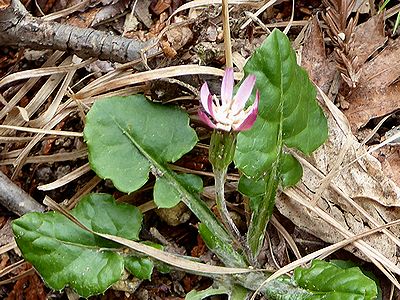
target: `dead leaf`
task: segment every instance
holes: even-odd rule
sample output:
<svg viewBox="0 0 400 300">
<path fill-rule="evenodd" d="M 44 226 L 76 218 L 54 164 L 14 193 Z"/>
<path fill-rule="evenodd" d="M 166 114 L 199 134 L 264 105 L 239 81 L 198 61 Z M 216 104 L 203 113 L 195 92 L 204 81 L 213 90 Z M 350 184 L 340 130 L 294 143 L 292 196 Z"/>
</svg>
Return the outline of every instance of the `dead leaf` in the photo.
<svg viewBox="0 0 400 300">
<path fill-rule="evenodd" d="M 45 290 L 43 282 L 36 273 L 31 274 L 33 275 L 25 276 L 17 280 L 14 286 L 12 291 L 8 294 L 6 299 L 9 300 L 27 299 L 28 300 L 43 300 L 47 299 L 47 294 Z"/>
<path fill-rule="evenodd" d="M 165 222 L 169 225 L 172 226 L 177 226 L 186 222 L 190 219 L 191 213 L 189 209 L 187 207 L 182 201 L 175 206 L 171 208 L 160 208 L 156 210 L 155 209 L 156 214 Z"/>
<path fill-rule="evenodd" d="M 345 113 L 354 130 L 358 129 L 363 126 L 371 119 L 386 115 L 400 108 L 400 82 L 396 82 L 400 75 L 400 38 L 389 42 L 385 49 L 377 56 L 372 60 L 364 64 L 360 71 L 360 76 L 358 85 L 346 99 L 350 104 L 349 109 Z"/>
<path fill-rule="evenodd" d="M 329 89 L 334 76 L 337 71 L 335 62 L 332 56 L 327 59 L 325 52 L 325 44 L 320 26 L 317 18 L 315 16 L 311 21 L 308 29 L 304 39 L 305 41 L 302 51 L 301 58 L 302 56 L 301 64 L 308 72 L 316 85 L 320 87 L 326 94 Z"/>
<path fill-rule="evenodd" d="M 126 15 L 124 23 L 124 33 L 131 31 L 136 31 L 138 28 L 139 22 L 137 18 L 133 15 L 129 13 L 129 14 Z"/>
<path fill-rule="evenodd" d="M 97 14 L 100 10 L 100 8 L 94 7 L 92 7 L 83 12 L 79 13 L 79 15 L 75 15 L 71 17 L 67 20 L 67 24 L 70 25 L 82 28 L 89 28 L 91 25 Z"/>
<path fill-rule="evenodd" d="M 371 9 L 370 5 L 370 1 L 360 0 L 355 0 L 354 9 L 353 7 L 353 12 L 357 12 L 361 14 L 369 14 L 369 13 Z"/>
<path fill-rule="evenodd" d="M 175 50 L 179 50 L 180 49 L 193 39 L 193 34 L 189 27 L 187 26 L 181 26 L 177 27 L 174 27 L 169 30 L 165 33 L 165 37 L 166 36 L 168 41 Z"/>
<path fill-rule="evenodd" d="M 131 1 L 129 0 L 121 0 L 114 3 L 114 1 L 110 4 L 101 8 L 95 16 L 91 24 L 91 26 L 93 26 L 105 20 L 111 19 L 112 18 L 125 11 L 129 6 Z"/>
<path fill-rule="evenodd" d="M 149 7 L 151 3 L 151 0 L 139 0 L 141 1 L 137 1 L 135 8 L 135 14 L 138 19 L 148 28 L 149 28 L 152 26 L 153 22 L 151 18 L 151 15 L 149 11 Z"/>
<path fill-rule="evenodd" d="M 177 51 L 171 47 L 170 43 L 168 41 L 162 40 L 164 41 L 160 41 L 160 45 L 163 52 L 167 58 L 172 58 L 176 57 L 177 53 Z"/>
<path fill-rule="evenodd" d="M 11 219 L 9 219 L 4 223 L 3 223 L 1 228 L 0 229 L 0 246 L 2 246 L 10 243 L 13 242 L 14 238 L 14 236 L 11 227 Z"/>
<path fill-rule="evenodd" d="M 380 153 L 379 153 L 377 158 L 380 162 L 381 160 L 383 170 L 386 176 L 395 182 L 396 182 L 396 184 L 400 186 L 400 146 L 396 146 L 390 147 L 391 146 L 380 149 Z"/>
<path fill-rule="evenodd" d="M 151 5 L 151 10 L 157 15 L 159 15 L 166 10 L 171 7 L 172 1 L 170 0 L 159 0 L 153 5 Z"/>
<path fill-rule="evenodd" d="M 365 22 L 357 26 L 354 31 L 353 36 L 349 45 L 349 56 L 353 58 L 352 65 L 354 70 L 359 70 L 368 59 L 380 48 L 384 45 L 387 40 L 384 30 L 384 18 L 383 14 L 379 14 L 370 18 Z"/>
<path fill-rule="evenodd" d="M 302 182 L 296 186 L 295 190 L 302 200 L 302 205 L 293 195 L 289 196 L 282 194 L 277 200 L 276 206 L 281 213 L 291 220 L 294 224 L 328 243 L 333 243 L 343 240 L 343 232 L 345 231 L 357 234 L 390 221 L 397 219 L 400 211 L 400 189 L 390 178 L 386 177 L 379 162 L 372 155 L 367 155 L 339 172 L 340 174 L 334 173 L 330 180 L 324 179 L 332 170 L 339 169 L 338 161 L 343 167 L 355 159 L 357 153 L 365 151 L 351 133 L 346 123 L 346 119 L 340 111 L 332 104 L 336 118 L 332 117 L 332 112 L 328 113 L 329 138 L 327 142 L 323 145 L 309 158 L 301 158 L 304 171 Z M 368 244 L 396 264 L 398 263 L 396 245 L 393 241 L 393 237 L 400 235 L 400 227 L 390 227 L 390 231 L 394 233 L 391 237 L 381 233 L 372 235 L 362 239 Z M 363 259 L 367 259 L 365 255 L 352 245 L 346 248 Z M 322 216 L 309 210 L 306 206 L 317 207 L 328 215 Z M 339 224 L 338 226 L 333 226 L 327 223 L 327 216 Z M 343 157 L 342 164 L 339 157 Z M 315 198 L 320 193 L 321 197 Z M 322 190 L 318 189 L 325 186 Z"/>
<path fill-rule="evenodd" d="M 0 0 L 0 9 L 5 9 L 10 6 L 11 2 L 11 0 Z"/>
</svg>

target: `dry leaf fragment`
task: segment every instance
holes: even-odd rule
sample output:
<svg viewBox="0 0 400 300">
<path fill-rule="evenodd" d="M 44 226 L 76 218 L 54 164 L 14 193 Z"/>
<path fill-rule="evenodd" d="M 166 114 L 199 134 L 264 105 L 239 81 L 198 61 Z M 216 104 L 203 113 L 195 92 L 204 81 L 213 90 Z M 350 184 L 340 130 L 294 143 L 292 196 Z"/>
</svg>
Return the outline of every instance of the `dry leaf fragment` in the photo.
<svg viewBox="0 0 400 300">
<path fill-rule="evenodd" d="M 171 7 L 172 1 L 170 0 L 159 0 L 153 5 L 151 5 L 151 10 L 157 15 L 159 15 L 166 10 Z"/>
<path fill-rule="evenodd" d="M 396 182 L 396 184 L 400 186 L 400 147 L 398 146 L 394 146 L 392 147 L 388 147 L 382 148 L 377 156 L 377 160 L 381 161 L 383 170 L 386 176 L 395 182 Z"/>
<path fill-rule="evenodd" d="M 171 46 L 169 42 L 164 40 L 159 42 L 162 50 L 166 57 L 171 58 L 172 58 L 176 57 L 177 53 L 177 51 L 173 48 Z"/>
<path fill-rule="evenodd" d="M 165 37 L 166 36 L 168 41 L 175 50 L 179 50 L 180 49 L 193 39 L 193 34 L 191 30 L 188 26 L 181 26 L 177 27 L 174 27 L 169 30 L 165 33 Z"/>
<path fill-rule="evenodd" d="M 353 58 L 352 65 L 355 70 L 359 70 L 366 61 L 380 48 L 384 45 L 387 40 L 384 30 L 384 21 L 383 14 L 379 14 L 370 18 L 365 22 L 357 26 L 354 31 L 353 38 L 349 45 L 349 56 Z"/>
<path fill-rule="evenodd" d="M 128 8 L 131 1 L 129 0 L 121 0 L 113 2 L 112 3 L 108 5 L 101 8 L 95 16 L 91 24 L 91 26 L 93 26 L 105 20 L 110 19 L 116 16 L 124 11 Z"/>
<path fill-rule="evenodd" d="M 379 162 L 372 155 L 367 155 L 357 162 L 342 170 L 327 182 L 325 178 L 336 164 L 344 148 L 349 150 L 344 152 L 342 167 L 353 160 L 361 146 L 349 130 L 343 130 L 338 122 L 329 113 L 328 117 L 329 131 L 329 140 L 315 152 L 311 158 L 302 159 L 304 174 L 301 183 L 296 186 L 296 190 L 301 194 L 302 204 L 290 196 L 281 194 L 277 200 L 276 206 L 280 212 L 288 218 L 297 226 L 316 236 L 326 242 L 333 243 L 343 240 L 342 229 L 357 234 L 381 224 L 397 219 L 400 211 L 400 189 L 390 178 L 386 177 Z M 391 237 L 380 233 L 363 238 L 366 242 L 393 262 L 398 263 L 396 246 Z M 341 229 L 328 224 L 326 218 L 309 210 L 306 205 L 317 206 L 340 224 Z M 346 248 L 363 259 L 367 259 L 365 255 L 352 246 Z M 400 235 L 400 227 L 390 228 L 396 237 Z M 321 197 L 314 199 L 320 187 L 326 185 L 325 189 L 321 191 Z M 345 119 L 341 112 L 336 108 L 335 114 Z"/>
<path fill-rule="evenodd" d="M 137 1 L 135 8 L 135 14 L 138 19 L 148 28 L 149 28 L 152 26 L 153 22 L 151 18 L 151 15 L 149 11 L 149 7 L 151 3 L 151 0 L 139 0 L 141 1 Z"/>
<path fill-rule="evenodd" d="M 385 49 L 378 54 L 374 59 L 364 64 L 360 71 L 359 84 L 346 99 L 351 105 L 345 112 L 354 130 L 364 126 L 370 119 L 380 117 L 388 114 L 400 108 L 400 82 L 395 82 L 400 76 L 400 39 L 389 41 Z"/>
<path fill-rule="evenodd" d="M 12 0 L 0 0 L 0 9 L 4 9 L 8 7 L 9 5 L 10 7 L 11 1 Z"/>
<path fill-rule="evenodd" d="M 369 14 L 370 10 L 371 10 L 370 1 L 362 0 L 356 0 L 354 5 L 353 12 L 357 12 L 361 14 Z"/>
<path fill-rule="evenodd" d="M 325 52 L 325 45 L 321 29 L 318 21 L 315 16 L 311 21 L 308 26 L 309 26 L 304 39 L 305 41 L 302 51 L 301 57 L 302 57 L 301 65 L 308 71 L 315 84 L 321 88 L 326 94 L 337 70 L 334 60 L 331 56 L 327 58 Z"/>
</svg>

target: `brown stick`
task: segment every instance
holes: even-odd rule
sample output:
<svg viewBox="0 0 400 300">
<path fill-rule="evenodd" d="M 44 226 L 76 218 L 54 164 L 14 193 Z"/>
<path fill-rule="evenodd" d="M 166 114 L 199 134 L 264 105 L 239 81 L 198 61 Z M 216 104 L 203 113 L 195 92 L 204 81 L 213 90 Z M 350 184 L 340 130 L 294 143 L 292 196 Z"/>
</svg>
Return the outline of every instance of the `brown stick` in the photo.
<svg viewBox="0 0 400 300">
<path fill-rule="evenodd" d="M 233 68 L 232 53 L 231 39 L 230 30 L 229 17 L 228 0 L 222 0 L 222 12 L 223 26 L 224 42 L 226 65 L 227 68 Z"/>
<path fill-rule="evenodd" d="M 143 42 L 109 34 L 88 28 L 82 28 L 66 25 L 51 21 L 44 21 L 39 18 L 31 16 L 19 0 L 0 0 L 0 46 L 7 46 L 25 47 L 33 49 L 49 49 L 66 51 L 70 51 L 82 58 L 96 57 L 100 59 L 123 63 L 141 58 L 141 50 L 147 47 L 148 43 Z"/>
<path fill-rule="evenodd" d="M 44 212 L 44 207 L 35 200 L 28 194 L 10 180 L 7 176 L 0 172 L 0 204 L 7 208 L 9 210 L 20 216 L 25 214 L 29 212 Z"/>
</svg>

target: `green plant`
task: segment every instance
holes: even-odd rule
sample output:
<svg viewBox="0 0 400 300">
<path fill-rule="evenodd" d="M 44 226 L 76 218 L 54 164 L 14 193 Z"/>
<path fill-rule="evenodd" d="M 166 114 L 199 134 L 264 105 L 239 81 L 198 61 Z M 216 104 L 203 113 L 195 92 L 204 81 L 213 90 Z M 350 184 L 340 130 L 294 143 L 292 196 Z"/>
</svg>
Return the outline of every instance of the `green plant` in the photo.
<svg viewBox="0 0 400 300">
<path fill-rule="evenodd" d="M 243 299 L 261 286 L 261 292 L 271 299 L 374 299 L 377 294 L 377 285 L 357 268 L 345 268 L 326 262 L 314 261 L 310 268 L 297 268 L 291 277 L 283 276 L 262 285 L 271 274 L 257 269 L 257 259 L 274 205 L 277 188 L 295 185 L 303 175 L 300 163 L 284 150 L 288 147 L 309 154 L 321 145 L 327 137 L 327 122 L 315 99 L 316 93 L 305 71 L 297 65 L 295 54 L 287 37 L 275 29 L 264 43 L 251 57 L 244 69 L 246 78 L 233 97 L 233 69 L 228 69 L 224 78 L 221 100 L 209 93 L 208 88 L 202 88 L 202 102 L 204 109 L 200 114 L 207 124 L 214 129 L 211 137 L 209 157 L 215 174 L 217 204 L 223 223 L 218 219 L 201 199 L 202 178 L 189 174 L 177 174 L 168 164 L 176 161 L 195 146 L 197 139 L 195 132 L 189 125 L 188 115 L 177 107 L 152 103 L 142 95 L 110 98 L 96 101 L 87 116 L 84 134 L 88 146 L 90 166 L 100 177 L 110 179 L 119 190 L 128 193 L 138 190 L 148 181 L 150 172 L 155 176 L 154 201 L 160 207 L 172 207 L 182 200 L 199 220 L 199 231 L 209 249 L 217 255 L 225 267 L 215 267 L 194 262 L 188 257 L 179 257 L 148 246 L 137 240 L 142 218 L 136 207 L 115 202 L 110 195 L 92 194 L 85 197 L 71 213 L 72 217 L 55 212 L 25 215 L 12 223 L 16 240 L 25 258 L 33 264 L 50 287 L 57 289 L 70 286 L 85 297 L 103 292 L 121 278 L 124 267 L 137 278 L 148 279 L 157 262 L 190 272 L 214 278 L 216 287 L 205 291 L 188 293 L 188 299 L 200 299 L 215 294 L 227 293 L 232 299 Z M 251 222 L 245 240 L 241 237 L 225 208 L 224 186 L 227 169 L 233 162 L 240 172 L 239 192 L 249 197 L 252 210 Z M 244 108 L 249 97 L 249 108 Z M 334 279 L 335 285 L 329 284 Z"/>
</svg>

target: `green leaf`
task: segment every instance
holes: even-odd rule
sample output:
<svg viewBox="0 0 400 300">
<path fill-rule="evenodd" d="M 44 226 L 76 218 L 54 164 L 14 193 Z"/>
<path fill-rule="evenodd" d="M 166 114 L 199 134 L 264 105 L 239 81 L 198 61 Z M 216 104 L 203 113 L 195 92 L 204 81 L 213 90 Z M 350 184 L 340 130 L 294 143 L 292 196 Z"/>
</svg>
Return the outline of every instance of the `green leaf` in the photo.
<svg viewBox="0 0 400 300">
<path fill-rule="evenodd" d="M 303 172 L 302 166 L 301 165 L 296 158 L 295 158 L 290 154 L 282 154 L 282 156 L 280 162 L 279 170 L 280 176 L 280 181 L 283 187 L 288 187 L 296 185 L 299 180 L 301 179 Z"/>
<path fill-rule="evenodd" d="M 376 283 L 378 291 L 378 294 L 376 300 L 381 300 L 383 299 L 381 287 L 380 289 L 380 281 L 375 275 L 373 272 L 360 268 L 364 275 L 365 275 L 371 279 Z M 354 267 L 358 267 L 358 266 L 355 262 L 348 260 L 330 260 L 329 263 L 333 264 L 338 267 L 342 269 L 345 269 Z"/>
<path fill-rule="evenodd" d="M 48 286 L 55 290 L 60 290 L 66 286 L 70 286 L 80 295 L 84 297 L 102 293 L 115 282 L 119 280 L 123 271 L 124 263 L 123 257 L 115 251 L 121 246 L 98 237 L 81 228 L 64 216 L 56 212 L 47 213 L 29 213 L 13 222 L 12 227 L 16 241 L 25 259 L 30 262 L 41 275 Z M 99 194 L 90 194 L 82 199 L 79 204 L 71 213 L 81 222 L 91 229 L 114 235 L 118 235 L 122 237 L 136 239 L 141 226 L 142 218 L 141 214 L 136 207 L 126 204 L 116 203 L 111 195 Z"/>
<path fill-rule="evenodd" d="M 158 176 L 160 171 L 157 164 L 174 162 L 193 148 L 197 141 L 196 133 L 189 125 L 188 115 L 176 107 L 156 104 L 150 102 L 142 95 L 134 95 L 127 97 L 114 97 L 96 101 L 87 115 L 84 137 L 87 143 L 91 168 L 102 178 L 109 178 L 119 190 L 129 193 L 138 189 L 147 182 L 150 170 Z"/>
<path fill-rule="evenodd" d="M 223 286 L 221 286 L 217 288 L 210 287 L 204 290 L 200 291 L 193 290 L 188 293 L 185 298 L 185 300 L 201 300 L 211 296 L 226 294 L 230 294 L 230 290 Z"/>
<path fill-rule="evenodd" d="M 235 285 L 231 288 L 231 292 L 229 296 L 229 300 L 244 300 L 249 299 L 249 297 L 250 291 L 240 285 Z"/>
<path fill-rule="evenodd" d="M 241 176 L 239 180 L 238 187 L 238 191 L 244 195 L 250 197 L 254 197 L 263 196 L 265 192 L 265 178 L 263 177 L 257 180 L 253 180 L 245 176 Z"/>
<path fill-rule="evenodd" d="M 124 257 L 124 261 L 125 267 L 132 275 L 139 279 L 146 280 L 150 280 L 154 266 L 154 264 L 152 260 L 148 258 L 141 258 L 132 256 Z"/>
<path fill-rule="evenodd" d="M 178 193 L 180 198 L 205 226 L 227 244 L 231 244 L 232 240 L 221 223 L 195 192 L 180 179 L 178 175 L 170 170 L 167 163 L 176 161 L 185 153 L 191 150 L 197 141 L 197 137 L 194 130 L 189 125 L 189 119 L 187 114 L 175 107 L 152 103 L 143 96 L 137 95 L 128 97 L 116 97 L 100 100 L 95 102 L 88 114 L 84 131 L 84 136 L 88 145 L 89 159 L 92 168 L 101 178 L 109 178 L 120 191 L 131 192 L 141 187 L 147 181 L 150 170 L 159 179 L 165 180 Z M 215 252 L 220 257 L 225 256 L 221 253 Z"/>
<path fill-rule="evenodd" d="M 374 281 L 368 277 L 364 275 L 358 267 L 346 268 L 341 268 L 334 264 L 323 261 L 314 260 L 310 268 L 296 268 L 294 272 L 293 278 L 298 285 L 312 293 L 314 296 L 305 299 L 318 299 L 331 300 L 335 299 L 346 300 L 353 300 L 357 299 L 368 300 L 376 299 L 378 292 L 377 287 Z"/>
<path fill-rule="evenodd" d="M 117 203 L 112 195 L 107 194 L 93 193 L 82 197 L 76 208 L 71 211 L 71 214 L 77 218 L 83 224 L 94 231 L 102 233 L 110 234 L 126 238 L 132 240 L 139 240 L 139 233 L 140 233 L 143 216 L 137 207 L 124 203 Z"/>
<path fill-rule="evenodd" d="M 159 177 L 154 186 L 154 200 L 156 204 L 159 208 L 170 208 L 176 205 L 182 200 L 182 196 L 180 192 L 173 185 L 173 184 L 164 177 Z M 175 177 L 180 181 L 182 185 L 186 185 L 188 190 L 189 190 L 193 193 L 198 194 L 202 191 L 203 187 L 202 179 L 198 176 L 191 174 L 179 174 Z"/>
<path fill-rule="evenodd" d="M 241 267 L 247 264 L 242 256 L 235 251 L 232 244 L 227 243 L 221 240 L 219 236 L 209 230 L 210 229 L 201 222 L 198 227 L 199 227 L 199 232 L 205 243 L 209 249 L 215 253 L 219 253 L 219 258 L 226 263 L 229 267 Z"/>
<path fill-rule="evenodd" d="M 252 74 L 256 75 L 256 87 L 260 93 L 259 110 L 257 120 L 251 129 L 238 134 L 236 151 L 234 160 L 236 165 L 243 174 L 250 179 L 246 184 L 246 190 L 260 190 L 260 181 L 265 176 L 264 200 L 260 201 L 256 196 L 258 210 L 253 214 L 248 235 L 248 241 L 255 257 L 259 252 L 264 238 L 265 230 L 273 208 L 276 191 L 280 182 L 283 187 L 293 185 L 301 178 L 302 172 L 301 166 L 294 157 L 283 154 L 283 146 L 294 148 L 308 155 L 316 149 L 326 140 L 328 131 L 327 122 L 322 110 L 316 102 L 316 91 L 309 79 L 306 71 L 297 65 L 295 53 L 287 36 L 278 30 L 274 30 L 262 45 L 252 56 L 244 67 L 245 76 Z"/>
<path fill-rule="evenodd" d="M 245 75 L 255 74 L 257 78 L 256 87 L 260 93 L 259 111 L 256 123 L 249 131 L 239 132 L 235 157 L 235 165 L 249 178 L 259 178 L 269 171 L 280 155 L 280 150 L 283 145 L 297 149 L 308 155 L 320 146 L 327 139 L 327 121 L 321 109 L 316 102 L 316 92 L 305 70 L 298 66 L 296 62 L 296 56 L 286 35 L 278 30 L 274 30 L 262 45 L 251 57 L 244 68 Z"/>
<path fill-rule="evenodd" d="M 251 216 L 251 220 L 248 231 L 247 237 L 247 241 L 252 252 L 255 258 L 257 256 L 263 244 L 264 240 L 264 236 L 268 222 L 272 214 L 275 205 L 275 201 L 276 193 L 278 186 L 278 182 L 276 174 L 278 168 L 273 167 L 271 174 L 265 177 L 264 192 L 263 196 L 261 198 L 260 196 L 251 198 L 252 206 L 256 208 L 253 212 Z"/>
</svg>

